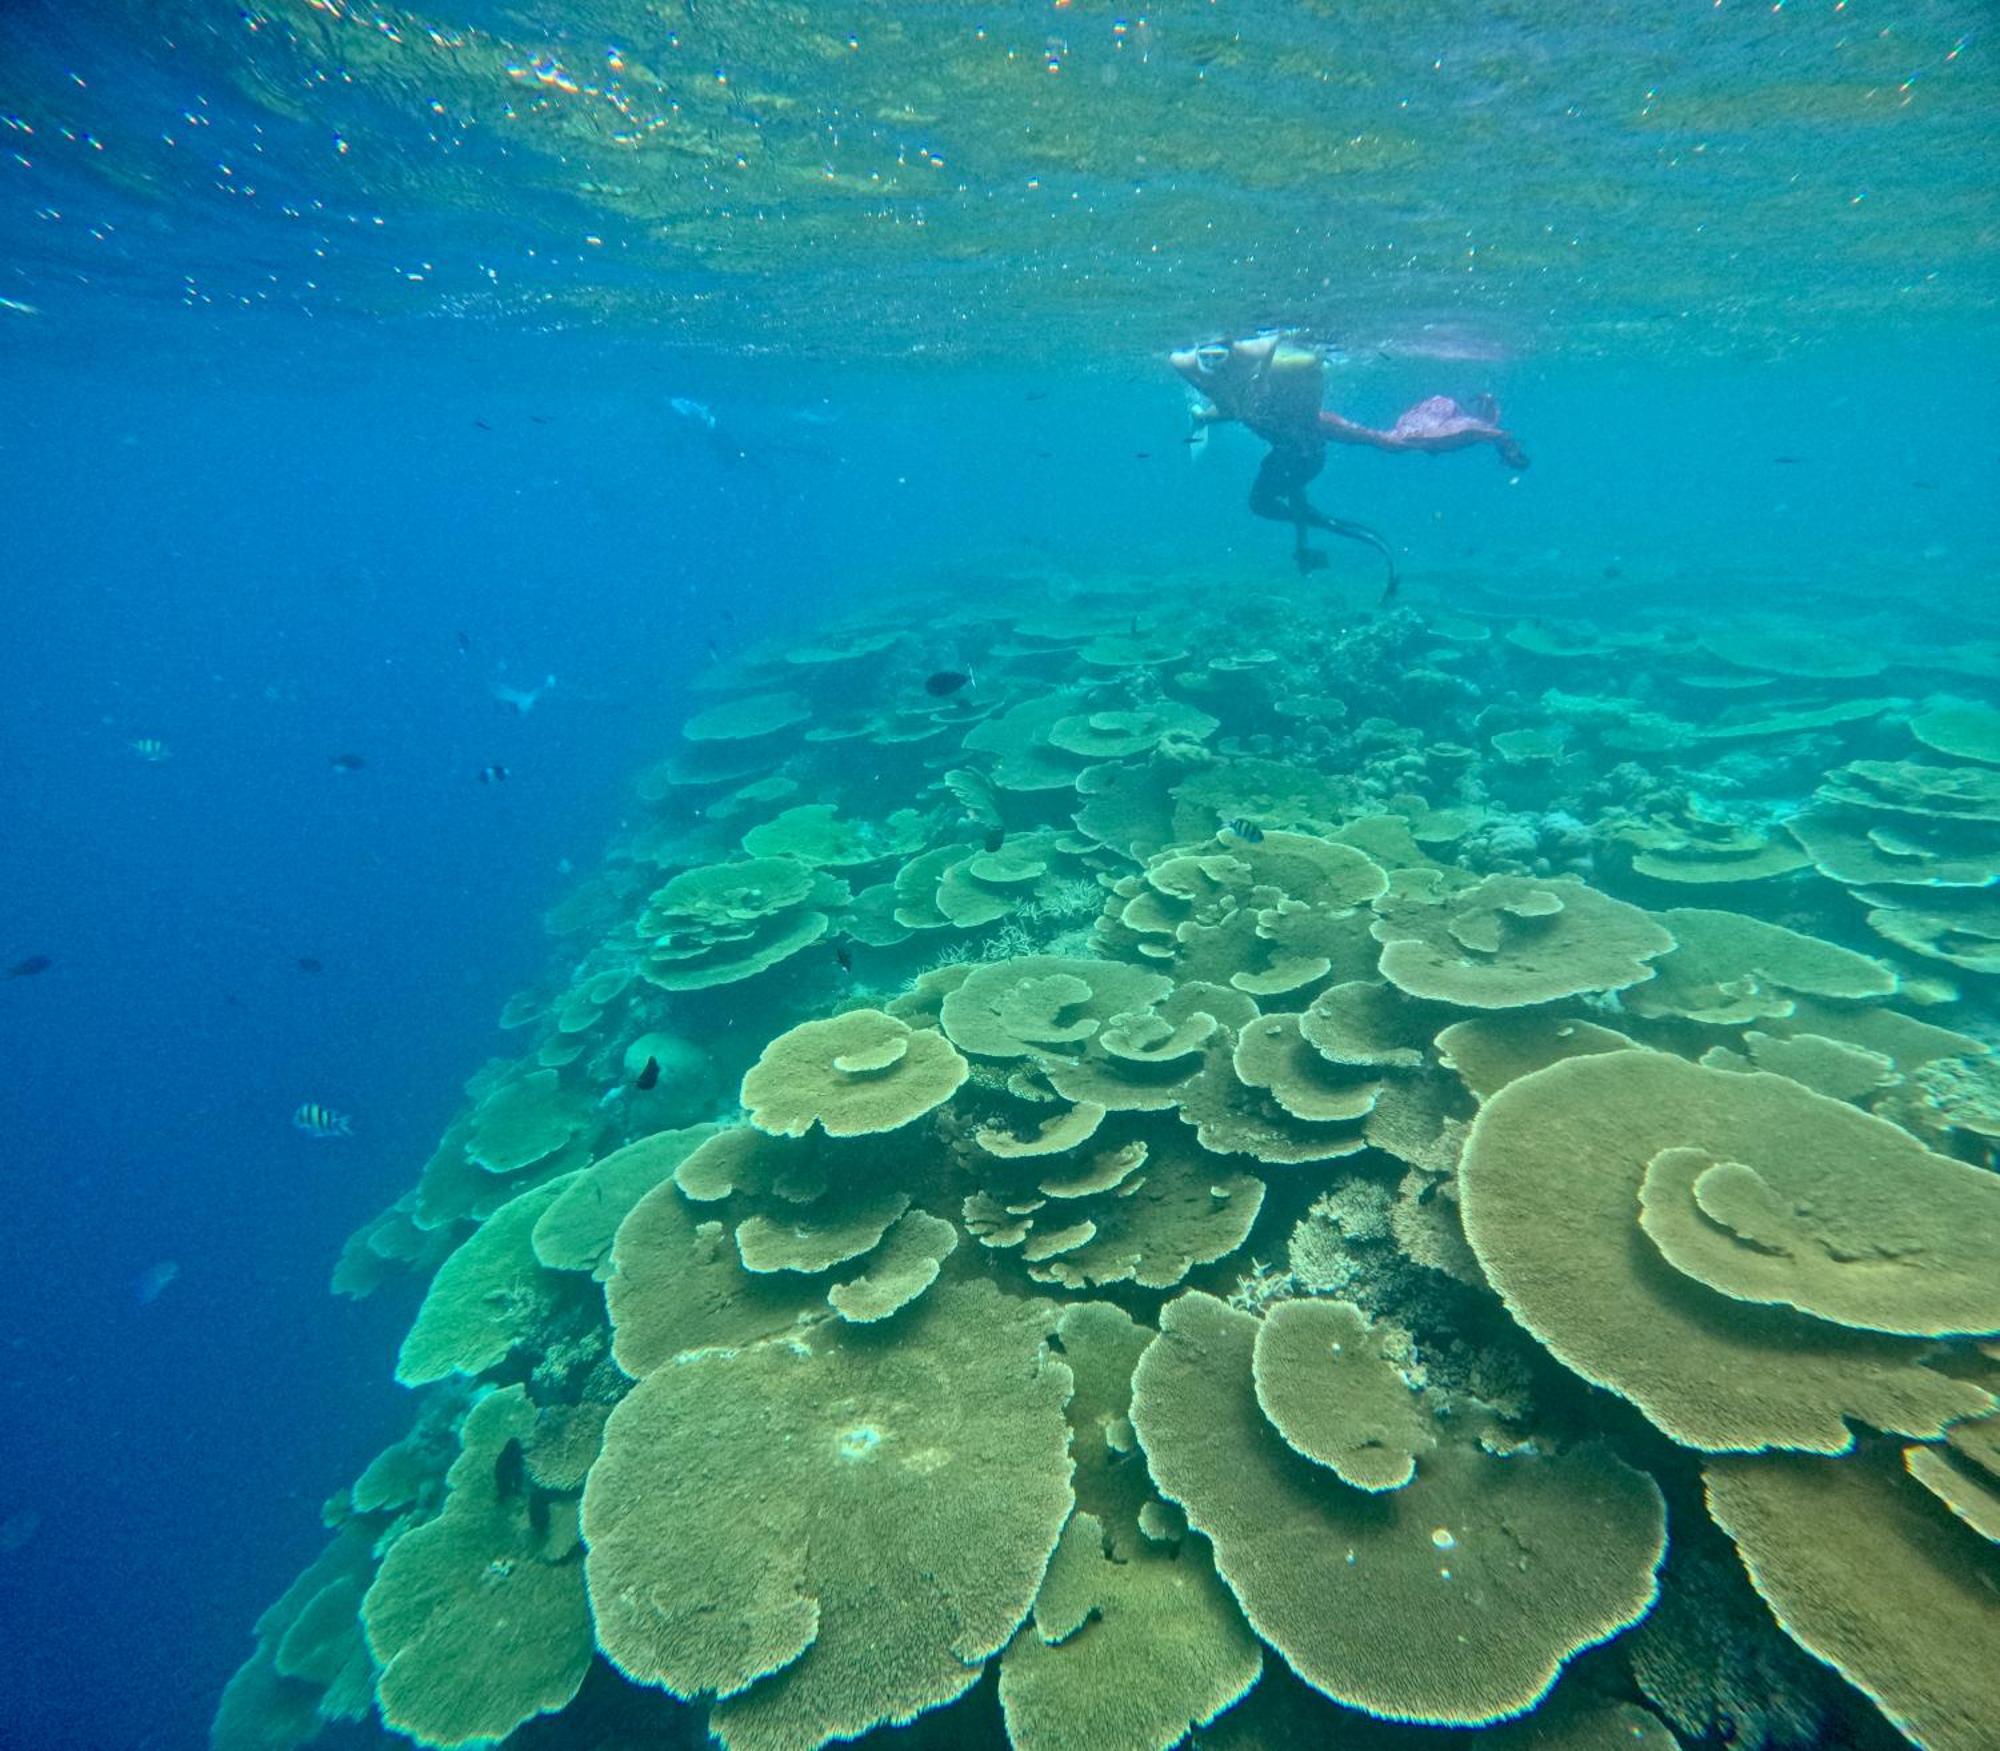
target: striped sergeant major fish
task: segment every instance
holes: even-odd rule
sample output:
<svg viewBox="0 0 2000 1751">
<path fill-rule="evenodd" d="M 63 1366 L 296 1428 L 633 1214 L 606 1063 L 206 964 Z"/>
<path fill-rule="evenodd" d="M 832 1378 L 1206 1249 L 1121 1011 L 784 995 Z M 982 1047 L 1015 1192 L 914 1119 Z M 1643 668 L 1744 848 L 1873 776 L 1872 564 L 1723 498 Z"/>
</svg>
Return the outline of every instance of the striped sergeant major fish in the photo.
<svg viewBox="0 0 2000 1751">
<path fill-rule="evenodd" d="M 149 763 L 161 763 L 170 757 L 171 752 L 165 744 L 157 738 L 145 737 L 127 743 L 132 753 L 140 759 Z"/>
<path fill-rule="evenodd" d="M 291 1121 L 295 1128 L 318 1140 L 352 1136 L 352 1125 L 349 1117 L 315 1101 L 304 1101 L 294 1111 Z"/>
</svg>

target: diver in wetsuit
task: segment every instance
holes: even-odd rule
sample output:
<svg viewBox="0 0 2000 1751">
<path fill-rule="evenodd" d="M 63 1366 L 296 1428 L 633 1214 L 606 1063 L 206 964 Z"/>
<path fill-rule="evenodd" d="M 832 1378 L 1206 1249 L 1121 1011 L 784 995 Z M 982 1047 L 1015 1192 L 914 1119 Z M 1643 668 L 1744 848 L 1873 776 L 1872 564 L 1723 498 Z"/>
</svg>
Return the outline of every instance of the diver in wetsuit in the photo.
<svg viewBox="0 0 2000 1751">
<path fill-rule="evenodd" d="M 1202 398 L 1194 416 L 1198 427 L 1229 420 L 1240 421 L 1271 447 L 1254 481 L 1248 506 L 1258 517 L 1291 523 L 1295 534 L 1294 562 L 1302 574 L 1326 566 L 1328 556 L 1308 543 L 1309 528 L 1372 545 L 1384 556 L 1389 571 L 1383 601 L 1394 597 L 1399 584 L 1393 553 L 1384 537 L 1366 525 L 1321 513 L 1306 499 L 1305 488 L 1322 471 L 1328 442 L 1434 454 L 1491 442 L 1504 466 L 1520 470 L 1529 464 L 1512 435 L 1500 426 L 1497 402 L 1481 396 L 1468 408 L 1445 396 L 1430 397 L 1405 411 L 1388 430 L 1369 429 L 1321 407 L 1326 366 L 1319 350 L 1276 332 L 1245 340 L 1216 342 L 1172 353 L 1170 360 L 1177 374 Z"/>
</svg>

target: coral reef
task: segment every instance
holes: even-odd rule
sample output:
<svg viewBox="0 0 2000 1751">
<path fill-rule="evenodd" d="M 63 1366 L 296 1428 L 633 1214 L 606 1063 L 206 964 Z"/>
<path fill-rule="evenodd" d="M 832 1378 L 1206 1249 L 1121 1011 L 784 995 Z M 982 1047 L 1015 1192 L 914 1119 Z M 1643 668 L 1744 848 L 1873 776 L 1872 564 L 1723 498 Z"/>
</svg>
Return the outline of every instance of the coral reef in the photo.
<svg viewBox="0 0 2000 1751">
<path fill-rule="evenodd" d="M 1525 617 L 1474 594 L 1452 612 L 1295 621 L 1250 591 L 1116 578 L 1019 580 L 911 614 L 887 586 L 865 615 L 714 664 L 678 747 L 650 769 L 606 861 L 551 911 L 551 978 L 507 1003 L 510 1055 L 484 1067 L 413 1185 L 347 1243 L 333 1280 L 356 1296 L 401 1273 L 426 1285 L 395 1373 L 414 1393 L 413 1427 L 328 1506 L 329 1546 L 267 1614 L 216 1715 L 217 1751 L 280 1751 L 367 1716 L 420 1745 L 690 1743 L 785 1751 L 850 1740 L 1104 1751 L 1283 1745 L 1421 1748 L 1455 1727 L 1505 1747 L 1842 1744 L 1980 1751 L 2000 1714 L 1990 1658 L 2000 1509 L 1999 1038 L 2000 711 L 1939 652 L 1760 622 Z M 940 699 L 923 682 L 942 662 L 978 678 Z"/>
</svg>

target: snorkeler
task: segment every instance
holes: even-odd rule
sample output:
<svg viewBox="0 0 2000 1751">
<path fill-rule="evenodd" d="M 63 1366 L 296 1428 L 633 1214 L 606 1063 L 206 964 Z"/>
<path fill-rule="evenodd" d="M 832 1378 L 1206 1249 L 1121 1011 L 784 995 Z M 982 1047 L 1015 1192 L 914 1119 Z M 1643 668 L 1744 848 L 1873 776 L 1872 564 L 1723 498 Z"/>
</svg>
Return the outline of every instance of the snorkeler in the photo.
<svg viewBox="0 0 2000 1751">
<path fill-rule="evenodd" d="M 1510 433 L 1501 427 L 1498 403 L 1479 396 L 1468 409 L 1449 397 L 1432 396 L 1405 411 L 1387 431 L 1368 428 L 1322 408 L 1325 362 L 1320 350 L 1275 331 L 1239 341 L 1217 341 L 1170 354 L 1173 369 L 1202 399 L 1195 412 L 1197 437 L 1214 422 L 1239 421 L 1270 446 L 1252 487 L 1248 508 L 1258 517 L 1291 523 L 1295 533 L 1294 562 L 1302 573 L 1325 567 L 1327 554 L 1310 546 L 1307 531 L 1313 528 L 1370 545 L 1383 554 L 1389 570 L 1383 601 L 1394 597 L 1400 581 L 1389 542 L 1369 526 L 1318 512 L 1305 495 L 1305 487 L 1322 471 L 1328 442 L 1434 454 L 1491 442 L 1504 466 L 1522 470 L 1529 462 Z"/>
</svg>

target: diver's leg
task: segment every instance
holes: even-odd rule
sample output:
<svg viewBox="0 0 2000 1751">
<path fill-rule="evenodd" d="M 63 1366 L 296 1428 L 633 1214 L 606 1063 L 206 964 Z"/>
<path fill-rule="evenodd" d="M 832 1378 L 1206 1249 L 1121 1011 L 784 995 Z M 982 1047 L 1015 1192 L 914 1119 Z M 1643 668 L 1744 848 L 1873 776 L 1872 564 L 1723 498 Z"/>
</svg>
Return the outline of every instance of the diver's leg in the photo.
<svg viewBox="0 0 2000 1751">
<path fill-rule="evenodd" d="M 1305 496 L 1304 487 L 1322 471 L 1325 451 L 1306 452 L 1278 447 L 1267 453 L 1251 490 L 1250 509 L 1259 517 L 1292 523 L 1295 538 L 1294 561 L 1301 573 L 1325 568 L 1327 556 L 1309 545 L 1307 529 L 1317 529 L 1373 547 L 1385 558 L 1388 574 L 1382 601 L 1388 601 L 1396 595 L 1400 582 L 1393 551 L 1385 538 L 1370 527 L 1342 518 L 1330 517 L 1318 511 Z"/>
<path fill-rule="evenodd" d="M 1299 520 L 1302 488 L 1319 470 L 1297 451 L 1281 447 L 1275 447 L 1268 451 L 1259 468 L 1251 488 L 1249 507 L 1253 514 L 1263 519 L 1293 523 Z"/>
<path fill-rule="evenodd" d="M 1324 457 L 1323 449 L 1314 452 L 1276 445 L 1265 456 L 1251 489 L 1250 508 L 1257 517 L 1290 523 L 1294 532 L 1294 563 L 1301 573 L 1325 567 L 1326 555 L 1308 545 L 1307 529 L 1330 526 L 1305 497 L 1303 487 L 1320 472 Z"/>
</svg>

